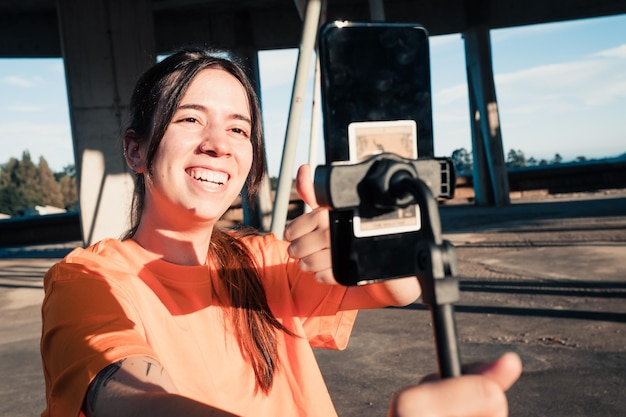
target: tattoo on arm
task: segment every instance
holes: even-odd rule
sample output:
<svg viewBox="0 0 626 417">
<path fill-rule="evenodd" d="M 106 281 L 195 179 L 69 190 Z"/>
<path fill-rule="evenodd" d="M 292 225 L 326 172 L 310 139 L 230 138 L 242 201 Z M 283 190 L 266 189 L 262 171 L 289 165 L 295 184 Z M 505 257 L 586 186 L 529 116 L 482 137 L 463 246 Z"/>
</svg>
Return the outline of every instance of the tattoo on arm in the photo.
<svg viewBox="0 0 626 417">
<path fill-rule="evenodd" d="M 149 376 L 150 372 L 154 370 L 152 366 L 158 367 L 159 370 L 160 368 L 159 375 L 160 376 L 162 376 L 165 370 L 158 362 L 153 362 L 145 360 L 146 368 L 145 377 Z"/>
<path fill-rule="evenodd" d="M 94 379 L 89 386 L 87 393 L 86 400 L 87 406 L 90 412 L 94 412 L 97 398 L 102 387 L 106 387 L 110 380 L 114 379 L 115 374 L 119 371 L 125 359 L 119 361 L 108 366 L 98 373 Z"/>
</svg>

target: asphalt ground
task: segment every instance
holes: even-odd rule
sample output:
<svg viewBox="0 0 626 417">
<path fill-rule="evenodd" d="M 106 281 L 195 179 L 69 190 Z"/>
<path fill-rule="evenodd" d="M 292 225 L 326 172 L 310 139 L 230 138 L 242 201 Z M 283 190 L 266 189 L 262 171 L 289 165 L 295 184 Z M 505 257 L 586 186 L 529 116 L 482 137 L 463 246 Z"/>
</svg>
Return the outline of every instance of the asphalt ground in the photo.
<svg viewBox="0 0 626 417">
<path fill-rule="evenodd" d="M 460 269 L 460 299 L 455 308 L 460 352 L 464 363 L 494 358 L 507 351 L 517 352 L 524 362 L 523 376 L 509 392 L 510 416 L 556 417 L 625 416 L 626 409 L 626 190 L 609 190 L 603 192 L 516 199 L 509 207 L 488 208 L 465 204 L 446 205 L 440 208 L 444 237 L 455 245 Z M 422 376 L 437 371 L 429 311 L 417 303 L 406 307 L 360 312 L 348 348 L 341 352 L 317 350 L 316 354 L 340 417 L 385 416 L 390 396 L 398 388 L 418 381 Z M 0 249 L 0 417 L 38 416 L 44 407 L 44 387 L 39 353 L 40 305 L 43 296 L 42 277 L 46 270 L 68 250 L 67 246 Z"/>
</svg>

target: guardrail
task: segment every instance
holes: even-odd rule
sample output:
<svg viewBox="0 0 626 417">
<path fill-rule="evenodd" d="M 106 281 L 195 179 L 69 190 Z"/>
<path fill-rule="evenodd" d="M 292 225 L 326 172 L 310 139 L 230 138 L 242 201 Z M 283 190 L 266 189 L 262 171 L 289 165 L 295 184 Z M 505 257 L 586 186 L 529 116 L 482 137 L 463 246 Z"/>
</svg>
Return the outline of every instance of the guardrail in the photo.
<svg viewBox="0 0 626 417">
<path fill-rule="evenodd" d="M 512 168 L 508 170 L 510 187 L 511 191 L 518 191 L 542 189 L 546 189 L 552 194 L 587 191 L 615 188 L 626 188 L 626 158 L 600 163 L 592 161 L 587 161 L 571 163 L 563 163 L 554 165 L 536 166 L 520 168 Z"/>
<path fill-rule="evenodd" d="M 70 212 L 65 213 L 46 215 L 22 217 L 16 217 L 0 220 L 0 247 L 9 247 L 37 245 L 68 242 L 75 241 L 82 241 L 82 237 L 79 214 L 78 212 Z"/>
</svg>

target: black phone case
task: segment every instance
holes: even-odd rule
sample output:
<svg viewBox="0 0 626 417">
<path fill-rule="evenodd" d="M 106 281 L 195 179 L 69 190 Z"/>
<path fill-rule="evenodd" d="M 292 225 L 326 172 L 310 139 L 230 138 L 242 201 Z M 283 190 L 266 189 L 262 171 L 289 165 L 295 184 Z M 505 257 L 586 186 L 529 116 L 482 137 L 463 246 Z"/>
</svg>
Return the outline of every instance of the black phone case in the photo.
<svg viewBox="0 0 626 417">
<path fill-rule="evenodd" d="M 418 157 L 433 157 L 432 116 L 428 35 L 424 28 L 415 24 L 342 22 L 330 22 L 321 27 L 319 35 L 319 54 L 321 69 L 321 86 L 326 162 L 349 161 L 348 126 L 352 121 L 416 120 L 418 133 Z M 331 210 L 330 215 L 330 227 L 333 271 L 338 283 L 349 285 L 413 275 L 415 270 L 416 247 L 420 239 L 420 231 L 356 238 L 353 231 L 353 210 Z"/>
</svg>

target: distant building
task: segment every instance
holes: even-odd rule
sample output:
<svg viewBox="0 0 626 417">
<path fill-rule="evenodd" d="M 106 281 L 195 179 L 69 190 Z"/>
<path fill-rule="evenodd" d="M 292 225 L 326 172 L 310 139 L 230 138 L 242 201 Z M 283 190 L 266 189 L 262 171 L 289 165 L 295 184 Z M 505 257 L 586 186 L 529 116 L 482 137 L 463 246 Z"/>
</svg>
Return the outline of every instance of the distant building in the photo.
<svg viewBox="0 0 626 417">
<path fill-rule="evenodd" d="M 44 206 L 38 206 L 38 205 L 33 208 L 29 208 L 24 211 L 24 216 L 31 216 L 44 215 L 64 213 L 68 211 L 64 209 L 48 205 Z"/>
</svg>

